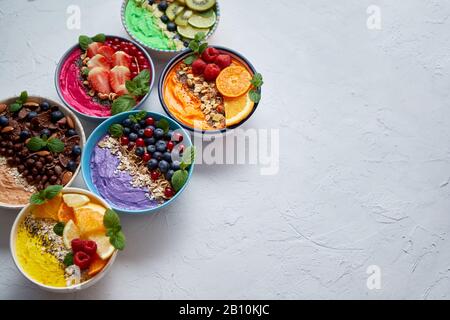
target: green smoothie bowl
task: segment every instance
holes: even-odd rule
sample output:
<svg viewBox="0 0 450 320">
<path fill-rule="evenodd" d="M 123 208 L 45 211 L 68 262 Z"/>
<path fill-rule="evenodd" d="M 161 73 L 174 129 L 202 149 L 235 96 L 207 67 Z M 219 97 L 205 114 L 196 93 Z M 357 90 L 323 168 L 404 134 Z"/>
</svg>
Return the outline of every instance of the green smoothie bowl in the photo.
<svg viewBox="0 0 450 320">
<path fill-rule="evenodd" d="M 219 5 L 217 0 L 125 0 L 123 3 L 121 16 L 123 25 L 128 34 L 137 42 L 143 46 L 155 52 L 164 53 L 177 53 L 186 49 L 191 41 L 197 33 L 204 33 L 207 39 L 214 33 L 217 28 L 220 18 L 220 12 Z"/>
</svg>

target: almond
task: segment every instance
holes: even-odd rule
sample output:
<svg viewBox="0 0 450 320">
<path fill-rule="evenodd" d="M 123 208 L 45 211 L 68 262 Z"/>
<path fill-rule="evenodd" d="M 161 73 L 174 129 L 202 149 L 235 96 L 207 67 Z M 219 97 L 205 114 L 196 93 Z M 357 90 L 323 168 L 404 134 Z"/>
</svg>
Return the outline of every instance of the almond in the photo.
<svg viewBox="0 0 450 320">
<path fill-rule="evenodd" d="M 1 132 L 4 133 L 8 133 L 14 130 L 14 127 L 10 126 L 6 126 L 8 127 L 4 127 Z"/>
<path fill-rule="evenodd" d="M 6 104 L 0 104 L 0 113 L 4 112 L 6 110 L 7 106 Z"/>
<path fill-rule="evenodd" d="M 72 178 L 73 174 L 72 172 L 68 171 L 67 171 L 63 174 L 62 179 L 62 185 L 67 185 Z"/>
<path fill-rule="evenodd" d="M 68 124 L 69 128 L 74 129 L 75 126 L 74 123 L 73 119 L 69 116 L 66 117 L 67 121 L 67 126 Z"/>
<path fill-rule="evenodd" d="M 41 156 L 46 156 L 50 155 L 50 152 L 46 150 L 41 150 L 43 151 L 36 152 L 36 155 Z"/>
<path fill-rule="evenodd" d="M 22 105 L 31 109 L 35 109 L 40 106 L 39 105 L 39 104 L 35 102 L 27 102 Z"/>
</svg>

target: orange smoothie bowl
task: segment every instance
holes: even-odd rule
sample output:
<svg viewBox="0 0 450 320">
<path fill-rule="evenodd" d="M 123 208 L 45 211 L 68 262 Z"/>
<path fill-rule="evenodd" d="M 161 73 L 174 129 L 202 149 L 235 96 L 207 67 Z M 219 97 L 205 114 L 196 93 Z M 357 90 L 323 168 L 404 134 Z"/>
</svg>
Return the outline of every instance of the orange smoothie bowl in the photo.
<svg viewBox="0 0 450 320">
<path fill-rule="evenodd" d="M 202 54 L 198 56 L 189 50 L 178 55 L 171 60 L 161 74 L 158 87 L 159 98 L 165 112 L 182 126 L 191 131 L 212 134 L 222 133 L 240 126 L 252 116 L 258 106 L 262 88 L 254 86 L 254 78 L 260 76 L 250 62 L 240 54 L 228 48 L 216 46 L 209 46 Z M 259 99 L 253 99 L 256 94 Z"/>
</svg>

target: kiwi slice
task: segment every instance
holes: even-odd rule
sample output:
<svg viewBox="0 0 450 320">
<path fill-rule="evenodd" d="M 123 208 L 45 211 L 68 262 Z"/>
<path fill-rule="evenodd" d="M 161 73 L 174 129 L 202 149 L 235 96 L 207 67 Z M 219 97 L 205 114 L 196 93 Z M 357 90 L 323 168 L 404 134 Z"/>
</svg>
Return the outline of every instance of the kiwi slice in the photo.
<svg viewBox="0 0 450 320">
<path fill-rule="evenodd" d="M 186 4 L 185 0 L 177 0 L 180 4 L 185 5 Z"/>
<path fill-rule="evenodd" d="M 189 25 L 185 26 L 178 26 L 177 29 L 178 33 L 183 37 L 187 39 L 194 39 L 196 34 L 200 32 L 202 32 L 206 34 L 209 32 L 209 29 L 202 29 L 193 27 Z"/>
<path fill-rule="evenodd" d="M 174 21 L 174 20 L 178 14 L 180 14 L 184 9 L 184 7 L 176 3 L 171 3 L 166 10 L 166 14 L 168 18 L 172 21 Z"/>
<path fill-rule="evenodd" d="M 210 9 L 216 4 L 216 0 L 184 0 L 186 1 L 186 5 L 192 10 L 196 11 L 200 11 L 200 12 L 209 10 Z"/>
<path fill-rule="evenodd" d="M 188 25 L 188 21 L 191 16 L 193 15 L 193 11 L 189 10 L 185 10 L 177 16 L 175 20 L 175 24 L 179 26 L 183 26 L 183 27 Z"/>
<path fill-rule="evenodd" d="M 205 12 L 199 12 L 195 13 L 189 18 L 188 23 L 192 26 L 198 28 L 209 28 L 213 26 L 216 22 L 216 14 L 214 10 L 209 10 Z"/>
</svg>

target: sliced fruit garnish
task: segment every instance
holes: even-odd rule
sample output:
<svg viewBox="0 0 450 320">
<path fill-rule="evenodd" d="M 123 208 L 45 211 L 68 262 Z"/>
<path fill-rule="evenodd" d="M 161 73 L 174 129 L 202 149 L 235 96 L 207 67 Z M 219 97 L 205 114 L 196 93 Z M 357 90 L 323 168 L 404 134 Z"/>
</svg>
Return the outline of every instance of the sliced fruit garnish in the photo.
<svg viewBox="0 0 450 320">
<path fill-rule="evenodd" d="M 124 66 L 130 69 L 132 57 L 123 51 L 118 51 L 114 53 L 112 57 L 112 65 L 115 66 Z"/>
<path fill-rule="evenodd" d="M 76 219 L 75 218 L 73 208 L 70 207 L 63 201 L 60 206 L 58 213 L 58 221 L 66 223 L 67 222 L 70 220 Z"/>
<path fill-rule="evenodd" d="M 71 244 L 72 240 L 80 238 L 80 231 L 76 224 L 72 221 L 74 220 L 69 220 L 66 224 L 63 231 L 63 242 L 65 246 L 67 249 L 71 249 Z"/>
<path fill-rule="evenodd" d="M 173 21 L 176 17 L 178 15 L 183 11 L 184 7 L 177 3 L 173 3 L 169 5 L 165 12 L 169 20 Z"/>
<path fill-rule="evenodd" d="M 182 26 L 180 27 L 188 26 L 188 22 L 189 18 L 193 15 L 193 11 L 189 10 L 184 10 L 186 11 L 182 11 L 176 18 L 175 21 L 174 21 L 177 26 Z"/>
<path fill-rule="evenodd" d="M 63 197 L 64 202 L 68 205 L 67 206 L 74 208 L 79 207 L 80 207 L 89 203 L 90 201 L 89 197 L 79 194 L 64 194 Z"/>
<path fill-rule="evenodd" d="M 89 240 L 95 241 L 97 245 L 97 253 L 100 258 L 100 259 L 105 260 L 109 258 L 114 253 L 115 249 L 111 244 L 110 242 L 110 238 L 103 233 L 96 233 L 89 236 Z"/>
<path fill-rule="evenodd" d="M 91 69 L 88 75 L 88 80 L 92 87 L 92 88 L 98 92 L 105 94 L 110 94 L 111 90 L 109 83 L 109 75 L 110 71 L 106 69 L 99 67 L 98 67 Z"/>
<path fill-rule="evenodd" d="M 37 205 L 34 207 L 32 211 L 33 215 L 37 218 L 44 219 L 51 219 L 57 221 L 59 221 L 58 216 L 59 209 L 61 205 L 62 201 L 62 196 L 63 195 L 59 194 L 52 199 L 41 205 Z"/>
<path fill-rule="evenodd" d="M 195 13 L 189 18 L 188 23 L 192 26 L 198 28 L 209 28 L 213 26 L 216 22 L 216 14 L 214 10 L 210 10 L 208 11 L 199 13 Z"/>
<path fill-rule="evenodd" d="M 186 0 L 186 5 L 191 9 L 197 11 L 205 11 L 210 9 L 216 4 L 216 0 Z"/>
<path fill-rule="evenodd" d="M 189 25 L 184 26 L 180 26 L 180 24 L 177 29 L 179 34 L 183 37 L 189 39 L 194 39 L 196 34 L 198 33 L 202 33 L 207 34 L 209 31 L 209 29 L 202 29 L 193 27 Z"/>
<path fill-rule="evenodd" d="M 247 117 L 252 111 L 254 106 L 254 102 L 250 99 L 248 93 L 236 98 L 224 98 L 224 103 L 226 122 L 226 126 L 231 126 L 239 123 Z"/>
<path fill-rule="evenodd" d="M 104 56 L 100 54 L 97 54 L 89 60 L 87 64 L 87 67 L 91 70 L 94 68 L 99 67 L 109 70 L 110 68 L 110 63 L 109 63 L 107 58 Z"/>
<path fill-rule="evenodd" d="M 74 208 L 74 212 L 76 220 L 80 233 L 83 237 L 93 233 L 101 232 L 103 233 L 105 232 L 105 228 L 103 224 L 103 217 L 105 213 L 106 209 L 99 205 L 92 203 L 87 204 L 81 207 Z"/>
<path fill-rule="evenodd" d="M 251 85 L 251 81 L 252 77 L 248 70 L 243 67 L 239 66 L 231 66 L 224 69 L 219 75 L 216 80 L 216 85 L 219 92 L 223 95 L 227 97 L 239 97 L 247 92 Z"/>
<path fill-rule="evenodd" d="M 107 264 L 108 260 L 104 260 L 99 257 L 98 254 L 95 254 L 91 259 L 91 263 L 88 270 L 88 276 L 92 277 L 93 276 L 100 272 L 105 266 Z"/>
<path fill-rule="evenodd" d="M 89 44 L 87 50 L 87 56 L 90 58 L 94 57 L 98 52 L 98 49 L 103 46 L 103 44 L 99 42 L 93 42 Z"/>
<path fill-rule="evenodd" d="M 115 52 L 111 47 L 104 45 L 100 47 L 97 52 L 98 54 L 102 55 L 107 58 L 108 62 L 111 62 L 112 60 L 112 56 L 113 56 Z"/>
<path fill-rule="evenodd" d="M 124 66 L 115 66 L 110 72 L 110 80 L 109 78 L 111 88 L 116 94 L 121 95 L 129 93 L 125 85 L 126 81 L 130 80 L 131 76 L 131 72 L 130 72 L 129 68 L 128 68 Z"/>
</svg>

